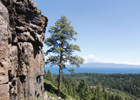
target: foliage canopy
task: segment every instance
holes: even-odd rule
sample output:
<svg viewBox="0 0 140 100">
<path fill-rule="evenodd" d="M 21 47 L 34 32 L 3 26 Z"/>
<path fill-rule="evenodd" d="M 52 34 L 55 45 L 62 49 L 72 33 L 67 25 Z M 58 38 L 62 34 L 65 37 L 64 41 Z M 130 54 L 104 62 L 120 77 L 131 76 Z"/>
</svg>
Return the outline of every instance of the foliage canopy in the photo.
<svg viewBox="0 0 140 100">
<path fill-rule="evenodd" d="M 46 53 L 47 55 L 50 54 L 46 61 L 46 63 L 50 63 L 52 65 L 56 65 L 60 66 L 60 65 L 64 68 L 66 67 L 66 63 L 68 63 L 72 65 L 75 65 L 79 67 L 80 65 L 78 64 L 82 64 L 84 60 L 84 59 L 80 57 L 77 55 L 73 55 L 73 52 L 76 51 L 80 51 L 80 47 L 78 45 L 74 45 L 69 42 L 73 40 L 75 40 L 76 42 L 77 38 L 75 38 L 75 35 L 77 35 L 77 31 L 76 33 L 71 25 L 70 27 L 70 23 L 72 22 L 68 21 L 68 19 L 64 16 L 60 16 L 62 17 L 55 22 L 55 26 L 50 27 L 49 31 L 50 35 L 50 37 L 45 40 L 45 43 L 49 48 Z"/>
</svg>

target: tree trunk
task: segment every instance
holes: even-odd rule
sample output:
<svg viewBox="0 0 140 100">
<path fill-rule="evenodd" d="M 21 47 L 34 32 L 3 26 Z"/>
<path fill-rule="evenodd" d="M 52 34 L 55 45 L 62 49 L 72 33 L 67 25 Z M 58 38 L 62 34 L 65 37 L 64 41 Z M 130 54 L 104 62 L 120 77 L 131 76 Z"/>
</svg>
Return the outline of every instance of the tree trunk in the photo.
<svg viewBox="0 0 140 100">
<path fill-rule="evenodd" d="M 59 81 L 58 86 L 58 92 L 57 96 L 60 97 L 61 92 L 61 88 L 62 76 L 62 66 L 59 66 L 59 78 L 58 83 Z"/>
<path fill-rule="evenodd" d="M 60 97 L 61 93 L 61 88 L 62 78 L 62 74 L 63 62 L 62 64 L 63 60 L 63 54 L 62 56 L 63 52 L 64 51 L 60 51 L 60 59 L 59 72 L 59 78 L 58 83 L 59 81 L 58 86 L 58 92 L 57 96 Z M 62 41 L 61 46 L 63 49 L 63 43 Z"/>
</svg>

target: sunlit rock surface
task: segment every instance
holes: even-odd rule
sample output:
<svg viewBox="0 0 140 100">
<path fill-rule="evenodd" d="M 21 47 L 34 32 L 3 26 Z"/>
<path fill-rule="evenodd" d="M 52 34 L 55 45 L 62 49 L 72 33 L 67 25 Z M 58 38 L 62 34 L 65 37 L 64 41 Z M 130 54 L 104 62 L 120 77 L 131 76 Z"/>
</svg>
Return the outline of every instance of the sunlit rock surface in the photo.
<svg viewBox="0 0 140 100">
<path fill-rule="evenodd" d="M 37 97 L 43 97 L 44 88 L 43 83 L 43 78 L 42 76 L 44 72 L 44 53 L 42 49 L 44 37 L 45 37 L 45 28 L 47 24 L 47 19 L 45 16 L 41 15 L 41 11 L 37 9 L 37 7 L 33 0 L 0 0 L 0 100 L 31 100 L 35 100 L 32 98 Z"/>
</svg>

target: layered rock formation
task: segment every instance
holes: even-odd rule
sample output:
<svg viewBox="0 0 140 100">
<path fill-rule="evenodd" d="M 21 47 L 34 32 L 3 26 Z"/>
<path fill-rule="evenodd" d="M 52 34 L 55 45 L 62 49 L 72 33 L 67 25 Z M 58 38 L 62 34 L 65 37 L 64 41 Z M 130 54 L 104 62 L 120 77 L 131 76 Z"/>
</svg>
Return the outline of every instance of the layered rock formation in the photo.
<svg viewBox="0 0 140 100">
<path fill-rule="evenodd" d="M 42 49 L 43 44 L 42 43 L 44 39 L 45 35 L 45 28 L 47 24 L 47 18 L 42 15 L 41 16 L 41 11 L 37 9 L 36 4 L 32 1 L 34 0 L 0 0 L 0 100 L 35 100 L 32 98 L 37 97 L 35 98 L 43 97 L 44 86 L 43 85 L 43 77 L 42 77 L 44 70 L 44 53 Z"/>
</svg>

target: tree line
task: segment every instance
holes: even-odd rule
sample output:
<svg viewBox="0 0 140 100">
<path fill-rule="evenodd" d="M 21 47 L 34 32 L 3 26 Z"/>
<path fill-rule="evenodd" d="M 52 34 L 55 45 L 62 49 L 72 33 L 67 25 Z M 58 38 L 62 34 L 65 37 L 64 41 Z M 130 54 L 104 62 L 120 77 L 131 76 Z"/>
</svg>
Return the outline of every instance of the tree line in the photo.
<svg viewBox="0 0 140 100">
<path fill-rule="evenodd" d="M 87 81 L 85 79 L 81 79 L 78 81 L 74 78 L 69 79 L 66 74 L 66 77 L 65 78 L 65 74 L 62 78 L 63 82 L 62 80 L 62 91 L 68 95 L 69 95 L 76 99 L 77 100 L 131 100 L 133 99 L 125 98 L 124 98 L 118 94 L 114 94 L 110 93 L 108 91 L 107 92 L 105 87 L 104 87 L 100 84 L 99 84 L 92 86 L 88 85 Z M 45 72 L 44 76 L 44 80 L 45 78 L 46 80 L 51 82 L 51 83 L 57 87 L 58 85 L 58 77 L 59 79 L 58 75 L 52 75 L 50 71 L 46 72 L 48 73 Z"/>
<path fill-rule="evenodd" d="M 78 81 L 80 81 L 83 77 L 86 80 L 88 85 L 91 86 L 96 85 L 100 83 L 101 85 L 106 87 L 115 89 L 119 90 L 124 91 L 133 95 L 139 98 L 140 98 L 140 74 L 106 74 L 90 73 L 80 73 L 76 74 L 69 74 L 68 76 L 68 74 L 64 76 L 68 79 L 74 79 Z"/>
</svg>

